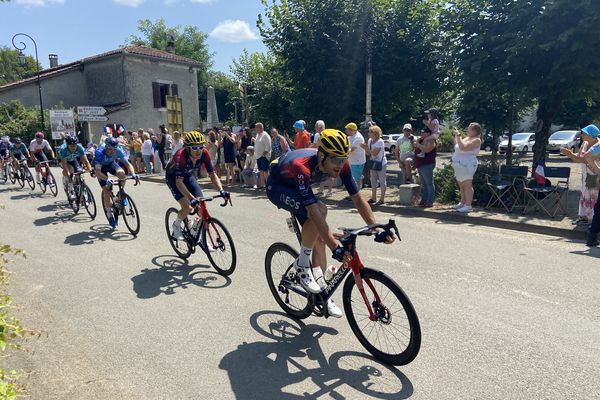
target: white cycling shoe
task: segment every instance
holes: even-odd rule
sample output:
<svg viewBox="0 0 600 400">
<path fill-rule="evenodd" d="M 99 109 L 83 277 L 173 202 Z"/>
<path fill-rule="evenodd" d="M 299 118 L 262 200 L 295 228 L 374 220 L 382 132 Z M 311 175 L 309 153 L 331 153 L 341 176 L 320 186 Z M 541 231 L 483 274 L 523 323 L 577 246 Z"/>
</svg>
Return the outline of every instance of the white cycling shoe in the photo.
<svg viewBox="0 0 600 400">
<path fill-rule="evenodd" d="M 295 270 L 297 275 L 300 279 L 301 286 L 306 290 L 311 293 L 316 294 L 320 293 L 322 289 L 321 288 L 314 278 L 312 273 L 312 269 L 310 266 L 304 267 L 298 265 L 298 259 L 294 263 Z"/>
<path fill-rule="evenodd" d="M 175 221 L 172 226 L 173 234 L 172 232 L 172 237 L 177 240 L 183 240 L 184 238 L 182 233 L 182 229 L 181 224 L 176 221 Z"/>
<path fill-rule="evenodd" d="M 330 316 L 337 318 L 342 318 L 343 314 L 340 308 L 335 304 L 331 298 L 327 301 L 327 309 Z"/>
</svg>

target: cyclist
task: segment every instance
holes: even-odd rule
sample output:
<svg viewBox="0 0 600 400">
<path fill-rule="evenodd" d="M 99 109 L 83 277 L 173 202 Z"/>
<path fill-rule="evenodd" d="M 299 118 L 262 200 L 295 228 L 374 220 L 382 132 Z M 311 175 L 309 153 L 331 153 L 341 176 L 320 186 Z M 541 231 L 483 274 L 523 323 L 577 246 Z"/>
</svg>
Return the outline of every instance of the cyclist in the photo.
<svg viewBox="0 0 600 400">
<path fill-rule="evenodd" d="M 63 169 L 63 176 L 67 178 L 68 189 L 69 197 L 73 196 L 72 185 L 72 176 L 74 172 L 79 172 L 82 170 L 81 166 L 83 165 L 87 171 L 91 171 L 91 166 L 86 157 L 83 147 L 79 144 L 76 136 L 70 135 L 65 138 L 65 143 L 59 147 L 59 155 L 61 166 Z"/>
<path fill-rule="evenodd" d="M 176 219 L 173 224 L 173 237 L 179 240 L 183 240 L 182 231 L 182 222 L 197 204 L 195 198 L 202 197 L 202 191 L 197 181 L 202 166 L 204 166 L 210 178 L 212 183 L 222 196 L 229 197 L 229 193 L 223 190 L 220 180 L 214 171 L 209 153 L 205 146 L 206 140 L 203 134 L 197 131 L 190 131 L 185 134 L 184 141 L 184 147 L 176 151 L 171 160 L 167 165 L 165 174 L 167 184 L 175 200 L 179 202 L 181 208 Z"/>
<path fill-rule="evenodd" d="M 6 161 L 9 157 L 9 151 L 10 145 L 11 145 L 9 136 L 5 135 L 0 139 L 0 169 L 4 170 Z"/>
<path fill-rule="evenodd" d="M 49 152 L 52 158 L 54 158 L 54 152 L 51 147 L 48 141 L 44 137 L 44 133 L 40 131 L 35 133 L 35 138 L 29 143 L 30 158 L 34 163 L 36 162 L 49 161 L 45 153 L 45 150 Z M 40 166 L 38 162 L 35 167 L 36 176 L 36 180 L 39 185 L 40 182 Z"/>
<path fill-rule="evenodd" d="M 121 180 L 126 178 L 126 173 L 124 167 L 130 175 L 131 174 L 134 179 L 139 180 L 139 176 L 134 171 L 133 167 L 129 162 L 123 152 L 118 148 L 119 144 L 119 140 L 113 137 L 109 137 L 104 140 L 104 145 L 97 149 L 94 157 L 95 173 L 102 189 L 103 203 L 105 206 L 105 212 L 110 225 L 114 230 L 117 226 L 117 222 L 112 212 L 112 202 L 109 190 L 113 182 L 108 176 L 108 173 L 116 176 Z"/>
<path fill-rule="evenodd" d="M 15 137 L 12 143 L 9 148 L 9 153 L 13 163 L 14 171 L 18 171 L 19 166 L 18 165 L 19 161 L 24 161 L 25 167 L 27 167 L 27 160 L 30 156 L 28 151 L 25 145 L 23 145 L 21 137 Z"/>
<path fill-rule="evenodd" d="M 367 224 L 376 224 L 375 218 L 368 203 L 361 194 L 352 175 L 348 157 L 350 150 L 350 143 L 347 135 L 336 129 L 326 129 L 321 132 L 316 148 L 306 148 L 289 152 L 271 163 L 267 189 L 267 195 L 270 201 L 277 206 L 291 212 L 302 226 L 302 235 L 300 255 L 294 264 L 302 286 L 311 293 L 318 293 L 327 286 L 323 274 L 326 262 L 325 244 L 331 249 L 334 259 L 339 261 L 348 260 L 345 250 L 333 234 L 326 221 L 327 207 L 315 197 L 310 184 L 339 176 L 360 215 Z M 343 316 L 341 311 L 330 298 L 327 305 L 330 316 L 339 317 Z M 393 242 L 395 237 L 385 237 L 387 243 Z M 379 234 L 386 235 L 384 231 Z"/>
</svg>

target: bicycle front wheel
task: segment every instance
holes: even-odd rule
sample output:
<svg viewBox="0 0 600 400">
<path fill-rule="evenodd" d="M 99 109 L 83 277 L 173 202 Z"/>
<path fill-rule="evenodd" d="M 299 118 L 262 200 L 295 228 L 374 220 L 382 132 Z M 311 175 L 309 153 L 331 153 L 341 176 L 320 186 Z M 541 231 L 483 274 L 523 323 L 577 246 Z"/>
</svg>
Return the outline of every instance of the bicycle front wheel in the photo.
<svg viewBox="0 0 600 400">
<path fill-rule="evenodd" d="M 72 198 L 69 198 L 69 203 L 74 213 L 77 214 L 80 208 L 82 201 L 82 190 L 84 189 L 77 185 L 74 185 L 74 189 L 73 190 L 75 194 Z"/>
<path fill-rule="evenodd" d="M 344 285 L 343 294 L 344 309 L 351 329 L 361 343 L 375 358 L 392 365 L 405 365 L 414 360 L 420 350 L 421 338 L 421 331 L 417 315 L 409 299 L 400 287 L 390 278 L 382 272 L 366 268 L 359 270 L 364 283 L 365 295 L 375 315 L 375 320 L 371 319 L 365 301 L 356 285 L 352 273 L 347 279 Z"/>
<path fill-rule="evenodd" d="M 122 205 L 122 214 L 124 222 L 131 234 L 135 236 L 139 233 L 140 227 L 140 219 L 138 211 L 136 206 L 131 197 L 127 194 L 123 192 L 121 207 Z"/>
<path fill-rule="evenodd" d="M 46 177 L 46 184 L 50 189 L 50 190 L 54 197 L 56 197 L 58 193 L 58 187 L 55 179 L 53 175 L 49 170 Z"/>
<path fill-rule="evenodd" d="M 45 193 L 47 189 L 47 180 L 46 182 L 47 177 L 41 177 L 39 184 L 39 187 L 43 194 L 44 193 Z"/>
<path fill-rule="evenodd" d="M 84 184 L 83 187 L 81 199 L 88 214 L 93 221 L 97 214 L 97 209 L 95 199 L 89 187 Z"/>
<path fill-rule="evenodd" d="M 112 201 L 112 206 L 110 207 L 116 222 L 118 222 L 119 212 L 118 214 L 118 209 L 115 205 L 115 200 L 114 195 L 110 192 L 109 196 L 111 203 Z M 109 208 L 109 204 L 105 201 L 105 197 L 103 192 L 101 192 L 101 195 L 103 210 L 108 222 L 110 222 L 107 214 L 106 213 L 106 209 Z"/>
<path fill-rule="evenodd" d="M 236 267 L 236 252 L 233 240 L 229 232 L 222 222 L 215 218 L 211 218 L 206 222 L 204 222 L 202 232 L 202 242 L 209 260 L 218 273 L 224 276 L 228 276 L 232 274 Z"/>
<path fill-rule="evenodd" d="M 16 181 L 21 188 L 23 188 L 25 185 L 25 179 L 23 169 L 21 169 L 15 172 L 15 177 Z"/>
<path fill-rule="evenodd" d="M 0 171 L 0 181 L 5 184 L 8 179 L 8 174 L 7 169 L 6 167 L 2 167 L 2 168 Z"/>
<path fill-rule="evenodd" d="M 165 225 L 168 239 L 173 249 L 178 255 L 184 259 L 186 259 L 191 255 L 192 251 L 192 246 L 184 239 L 179 240 L 174 238 L 173 235 L 172 227 L 178 215 L 178 210 L 174 208 L 169 208 L 166 213 L 165 218 Z M 183 230 L 187 231 L 187 228 L 182 227 Z"/>
<path fill-rule="evenodd" d="M 35 181 L 33 176 L 29 168 L 27 167 L 28 168 L 24 168 L 24 178 L 27 182 L 31 190 L 34 190 L 35 188 Z"/>
<path fill-rule="evenodd" d="M 9 163 L 7 166 L 7 169 L 6 169 L 8 177 L 11 183 L 14 184 L 16 181 L 16 173 L 12 165 L 12 164 Z"/>
<path fill-rule="evenodd" d="M 293 265 L 298 256 L 298 252 L 285 243 L 275 243 L 268 248 L 265 260 L 265 269 L 267 282 L 272 294 L 279 305 L 287 314 L 296 319 L 304 319 L 311 315 L 312 308 L 308 300 L 308 294 L 301 286 Z"/>
</svg>

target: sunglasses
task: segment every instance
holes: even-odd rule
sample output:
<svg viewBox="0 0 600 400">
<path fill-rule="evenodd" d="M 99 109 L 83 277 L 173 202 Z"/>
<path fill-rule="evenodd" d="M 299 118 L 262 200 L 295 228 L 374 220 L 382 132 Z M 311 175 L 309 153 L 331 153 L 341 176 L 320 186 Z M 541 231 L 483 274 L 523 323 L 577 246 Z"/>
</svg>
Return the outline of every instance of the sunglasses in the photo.
<svg viewBox="0 0 600 400">
<path fill-rule="evenodd" d="M 344 164 L 348 159 L 347 157 L 329 157 L 330 162 L 336 166 L 340 166 Z"/>
<path fill-rule="evenodd" d="M 200 151 L 204 149 L 204 146 L 202 145 L 193 145 L 188 147 L 193 151 Z"/>
</svg>

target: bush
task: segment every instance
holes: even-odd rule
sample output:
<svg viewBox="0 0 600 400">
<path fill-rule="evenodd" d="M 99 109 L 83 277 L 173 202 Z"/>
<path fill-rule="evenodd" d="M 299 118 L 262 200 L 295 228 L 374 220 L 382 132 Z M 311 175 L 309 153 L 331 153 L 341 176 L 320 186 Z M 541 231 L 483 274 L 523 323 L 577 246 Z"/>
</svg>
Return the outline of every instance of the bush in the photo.
<svg viewBox="0 0 600 400">
<path fill-rule="evenodd" d="M 440 131 L 440 136 L 438 140 L 438 151 L 443 152 L 452 152 L 454 148 L 454 137 L 451 128 L 445 128 Z"/>
</svg>

